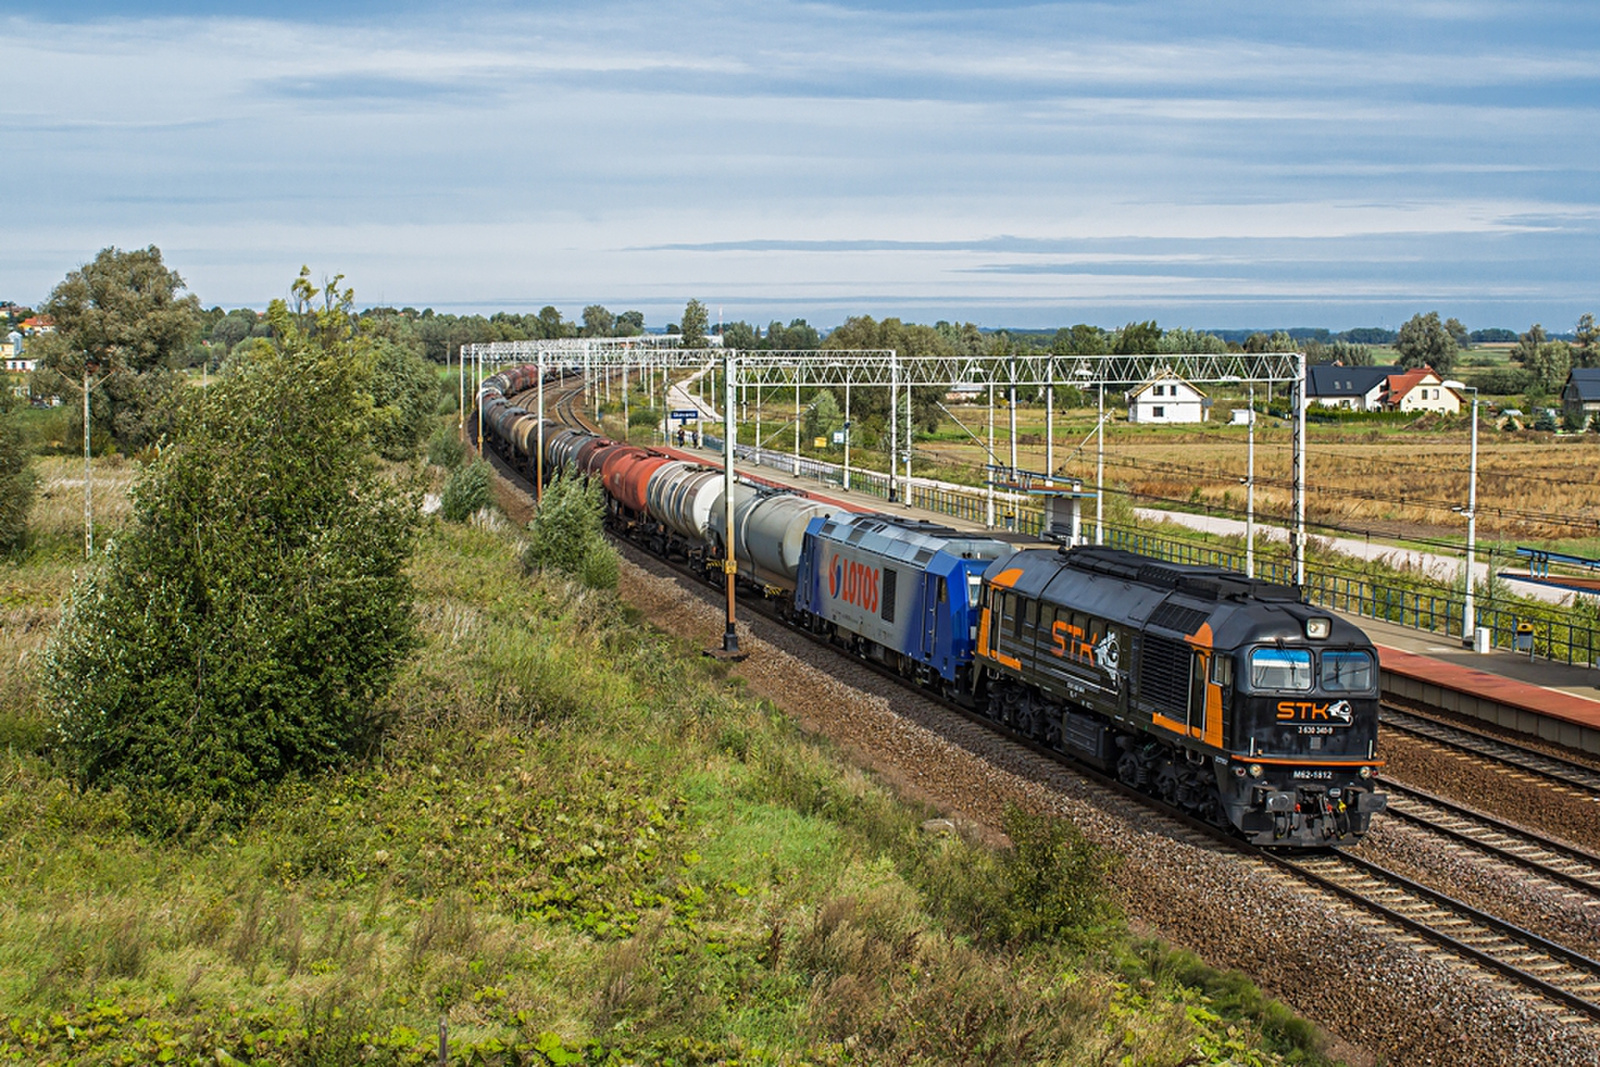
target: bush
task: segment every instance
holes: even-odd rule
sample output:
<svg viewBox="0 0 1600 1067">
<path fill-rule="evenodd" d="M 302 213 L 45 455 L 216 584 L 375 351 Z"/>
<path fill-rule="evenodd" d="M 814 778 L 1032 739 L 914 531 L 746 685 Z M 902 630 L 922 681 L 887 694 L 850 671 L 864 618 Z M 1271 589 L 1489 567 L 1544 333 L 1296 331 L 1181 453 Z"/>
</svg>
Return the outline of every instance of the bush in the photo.
<svg viewBox="0 0 1600 1067">
<path fill-rule="evenodd" d="M 632 407 L 629 412 L 628 423 L 630 428 L 642 426 L 657 426 L 661 421 L 661 415 L 659 410 L 652 407 Z"/>
<path fill-rule="evenodd" d="M 1116 914 L 1104 881 L 1109 858 L 1067 821 L 1051 816 L 1031 815 L 1013 807 L 1006 812 L 1004 824 L 1013 846 L 997 856 L 982 849 L 946 845 L 940 855 L 930 860 L 923 880 L 930 905 L 982 943 L 1019 947 L 1050 941 L 1084 947 L 1096 942 L 1113 924 Z"/>
<path fill-rule="evenodd" d="M 603 510 L 599 486 L 576 477 L 558 476 L 545 490 L 538 511 L 528 527 L 530 540 L 522 555 L 523 566 L 530 571 L 551 568 L 571 574 L 591 588 L 614 589 L 619 578 L 619 561 L 615 550 L 605 541 L 602 530 Z"/>
<path fill-rule="evenodd" d="M 460 467 L 463 462 L 465 450 L 456 429 L 448 425 L 441 425 L 430 438 L 427 451 L 428 462 L 449 471 L 453 471 Z"/>
<path fill-rule="evenodd" d="M 469 464 L 457 467 L 447 480 L 442 494 L 440 511 L 443 518 L 451 522 L 465 522 L 478 512 L 490 506 L 492 499 L 491 487 L 492 475 L 489 463 L 475 456 Z"/>
<path fill-rule="evenodd" d="M 21 431 L 10 414 L 10 400 L 8 395 L 0 394 L 0 551 L 9 551 L 21 546 L 26 536 L 27 520 L 35 489 L 35 482 L 29 467 L 31 456 L 24 443 Z"/>
<path fill-rule="evenodd" d="M 412 588 L 405 572 L 417 521 L 417 499 L 378 473 L 371 459 L 362 363 L 351 350 L 347 301 L 296 319 L 281 300 L 271 311 L 284 351 L 262 351 L 233 377 L 185 397 L 174 441 L 152 461 L 134 492 L 134 521 L 73 593 L 45 652 L 43 682 L 64 752 L 84 782 L 127 788 L 142 826 L 159 832 L 243 816 L 263 786 L 294 774 L 310 774 L 364 752 L 384 726 L 374 711 L 415 640 Z"/>
</svg>

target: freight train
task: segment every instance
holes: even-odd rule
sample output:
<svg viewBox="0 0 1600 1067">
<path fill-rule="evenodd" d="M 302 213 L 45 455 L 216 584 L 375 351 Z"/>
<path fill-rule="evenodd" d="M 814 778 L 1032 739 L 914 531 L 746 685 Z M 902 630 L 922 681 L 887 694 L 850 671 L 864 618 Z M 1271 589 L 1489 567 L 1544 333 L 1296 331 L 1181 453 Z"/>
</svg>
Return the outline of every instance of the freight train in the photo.
<svg viewBox="0 0 1600 1067">
<path fill-rule="evenodd" d="M 772 600 L 791 624 L 821 635 L 1034 740 L 1260 845 L 1305 848 L 1336 847 L 1358 842 L 1387 799 L 1376 787 L 1379 681 L 1377 652 L 1359 628 L 1307 604 L 1298 587 L 1258 581 L 1218 568 L 1176 564 L 1104 547 L 1021 546 L 895 515 L 858 512 L 787 490 L 736 483 L 732 537 L 725 527 L 722 470 L 547 422 L 543 463 L 534 452 L 538 420 L 508 399 L 534 382 L 529 367 L 487 378 L 480 397 L 490 445 L 526 474 L 570 472 L 602 482 L 609 528 L 661 555 L 686 560 L 710 581 L 721 581 L 730 552 L 740 584 Z"/>
</svg>

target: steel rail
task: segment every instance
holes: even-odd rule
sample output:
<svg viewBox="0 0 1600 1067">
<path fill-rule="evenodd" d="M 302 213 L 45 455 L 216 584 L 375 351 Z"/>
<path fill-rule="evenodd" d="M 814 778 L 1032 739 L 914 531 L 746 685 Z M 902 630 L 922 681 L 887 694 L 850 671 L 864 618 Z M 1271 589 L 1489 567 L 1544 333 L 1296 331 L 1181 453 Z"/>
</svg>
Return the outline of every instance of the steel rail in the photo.
<svg viewBox="0 0 1600 1067">
<path fill-rule="evenodd" d="M 1425 886 L 1363 858 L 1345 852 L 1313 857 L 1287 856 L 1255 850 L 1258 855 L 1320 886 L 1444 947 L 1537 990 L 1541 995 L 1600 1019 L 1600 962 Z M 1429 907 L 1439 907 L 1489 932 L 1481 945 L 1474 945 L 1419 918 L 1411 916 L 1332 876 L 1310 868 L 1314 865 L 1351 867 L 1425 901 Z M 1526 956 L 1541 956 L 1579 977 L 1560 985 L 1526 968 Z M 1498 943 L 1510 943 L 1498 954 L 1488 946 Z M 1525 957 L 1515 962 L 1507 956 Z"/>
<path fill-rule="evenodd" d="M 1380 725 L 1545 777 L 1571 787 L 1592 793 L 1600 790 L 1600 770 L 1579 762 L 1551 754 L 1457 724 L 1440 720 L 1385 702 L 1380 711 Z"/>
<path fill-rule="evenodd" d="M 1600 856 L 1482 813 L 1419 789 L 1384 778 L 1382 782 L 1390 797 L 1387 814 L 1488 853 L 1498 860 L 1524 868 L 1548 879 L 1593 895 L 1600 894 Z M 1524 846 L 1539 850 L 1560 861 L 1577 864 L 1588 869 L 1585 874 L 1552 866 L 1550 860 L 1524 854 L 1465 830 L 1449 826 L 1425 814 L 1410 810 L 1405 805 L 1409 796 L 1426 805 L 1443 810 L 1450 816 L 1487 828 L 1488 833 L 1514 838 Z"/>
</svg>

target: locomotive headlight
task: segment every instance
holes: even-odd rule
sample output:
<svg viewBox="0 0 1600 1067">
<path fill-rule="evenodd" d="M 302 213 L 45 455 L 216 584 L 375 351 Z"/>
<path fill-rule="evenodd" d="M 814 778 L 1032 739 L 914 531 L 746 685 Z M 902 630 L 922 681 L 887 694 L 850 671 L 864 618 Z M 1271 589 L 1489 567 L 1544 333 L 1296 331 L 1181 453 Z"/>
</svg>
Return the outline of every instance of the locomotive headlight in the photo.
<svg viewBox="0 0 1600 1067">
<path fill-rule="evenodd" d="M 1364 765 L 1360 767 L 1358 772 L 1360 777 L 1364 779 L 1370 779 L 1372 776 L 1372 767 L 1368 765 Z"/>
<path fill-rule="evenodd" d="M 1324 617 L 1306 619 L 1305 628 L 1308 639 L 1325 639 L 1329 637 L 1331 630 L 1331 619 Z"/>
<path fill-rule="evenodd" d="M 1263 767 L 1258 763 L 1251 763 L 1248 768 L 1248 773 L 1251 778 L 1260 778 L 1263 773 Z"/>
</svg>

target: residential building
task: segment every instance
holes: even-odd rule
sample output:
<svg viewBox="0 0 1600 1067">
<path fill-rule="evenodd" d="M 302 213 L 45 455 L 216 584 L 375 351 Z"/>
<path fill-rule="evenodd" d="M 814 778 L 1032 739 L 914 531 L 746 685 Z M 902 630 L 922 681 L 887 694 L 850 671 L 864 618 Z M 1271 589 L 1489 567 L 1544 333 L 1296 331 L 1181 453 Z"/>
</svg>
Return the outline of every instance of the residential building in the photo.
<svg viewBox="0 0 1600 1067">
<path fill-rule="evenodd" d="M 4 342 L 0 344 L 0 364 L 6 372 L 30 372 L 35 369 L 36 361 L 24 356 L 24 338 L 20 332 L 13 330 L 6 335 Z"/>
<path fill-rule="evenodd" d="M 1600 414 L 1600 368 L 1572 368 L 1564 385 L 1561 394 L 1563 412 L 1567 417 L 1586 429 L 1595 414 Z"/>
<path fill-rule="evenodd" d="M 1453 390 L 1443 386 L 1443 379 L 1427 365 L 1407 371 L 1391 374 L 1387 377 L 1384 404 L 1385 410 L 1405 412 L 1433 412 L 1445 414 L 1458 414 L 1462 408 L 1461 396 Z"/>
<path fill-rule="evenodd" d="M 1311 403 L 1326 407 L 1358 411 L 1383 411 L 1389 375 L 1400 373 L 1399 368 L 1391 366 L 1345 366 L 1338 364 L 1316 364 L 1308 367 L 1307 399 Z"/>
<path fill-rule="evenodd" d="M 1167 369 L 1163 369 L 1141 386 L 1125 395 L 1129 406 L 1129 421 L 1136 423 L 1198 423 L 1208 419 L 1211 400 L 1194 386 Z"/>
</svg>

